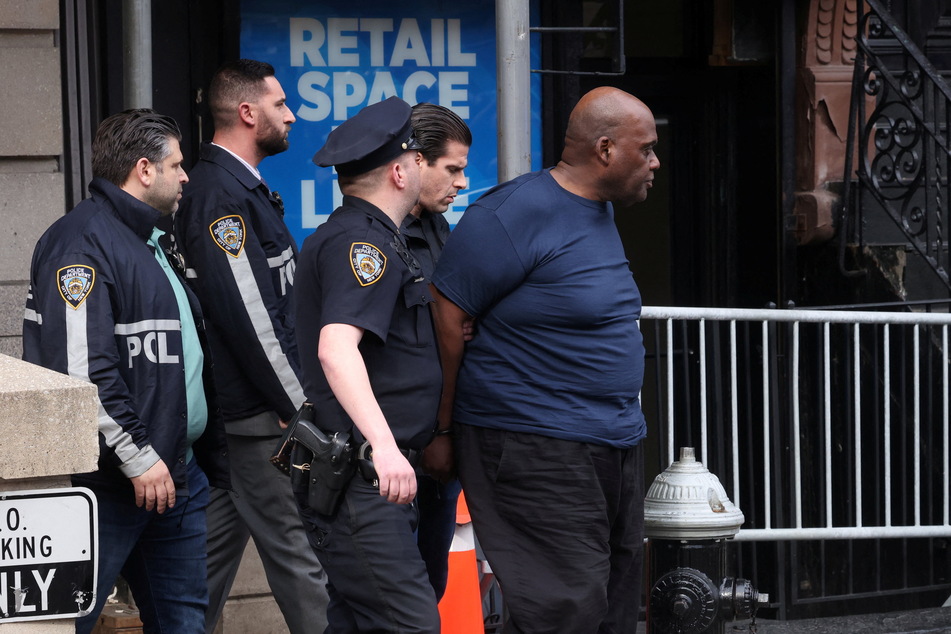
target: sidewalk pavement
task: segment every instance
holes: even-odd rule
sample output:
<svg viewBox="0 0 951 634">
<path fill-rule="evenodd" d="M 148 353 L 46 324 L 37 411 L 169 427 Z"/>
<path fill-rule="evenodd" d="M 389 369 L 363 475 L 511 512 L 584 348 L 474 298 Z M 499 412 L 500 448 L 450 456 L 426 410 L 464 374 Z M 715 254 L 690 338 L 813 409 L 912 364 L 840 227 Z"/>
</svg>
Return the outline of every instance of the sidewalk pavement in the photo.
<svg viewBox="0 0 951 634">
<path fill-rule="evenodd" d="M 842 617 L 781 621 L 757 619 L 755 633 L 756 634 L 951 634 L 951 607 L 945 607 L 910 611 Z M 727 634 L 755 634 L 747 622 L 738 625 L 727 624 L 726 630 Z M 646 634 L 645 622 L 640 622 L 637 633 Z"/>
<path fill-rule="evenodd" d="M 788 621 L 769 621 L 757 619 L 756 634 L 798 634 L 802 633 L 831 634 L 951 634 L 951 607 L 943 607 L 909 611 L 873 614 L 856 616 Z"/>
</svg>

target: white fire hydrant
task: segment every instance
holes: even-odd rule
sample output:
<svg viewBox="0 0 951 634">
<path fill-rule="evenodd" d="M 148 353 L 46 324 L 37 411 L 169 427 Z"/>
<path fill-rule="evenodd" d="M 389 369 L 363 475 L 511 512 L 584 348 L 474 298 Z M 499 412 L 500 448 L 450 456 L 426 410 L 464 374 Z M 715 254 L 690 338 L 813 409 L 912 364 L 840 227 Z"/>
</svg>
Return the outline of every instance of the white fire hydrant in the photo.
<svg viewBox="0 0 951 634">
<path fill-rule="evenodd" d="M 718 478 L 697 461 L 692 446 L 680 449 L 680 459 L 656 477 L 645 498 L 645 534 L 649 539 L 648 551 L 650 590 L 648 605 L 648 631 L 654 634 L 695 634 L 725 632 L 727 623 L 752 619 L 758 606 L 768 604 L 768 595 L 757 592 L 747 580 L 727 576 L 726 542 L 736 535 L 744 521 L 743 513 L 730 501 Z"/>
</svg>

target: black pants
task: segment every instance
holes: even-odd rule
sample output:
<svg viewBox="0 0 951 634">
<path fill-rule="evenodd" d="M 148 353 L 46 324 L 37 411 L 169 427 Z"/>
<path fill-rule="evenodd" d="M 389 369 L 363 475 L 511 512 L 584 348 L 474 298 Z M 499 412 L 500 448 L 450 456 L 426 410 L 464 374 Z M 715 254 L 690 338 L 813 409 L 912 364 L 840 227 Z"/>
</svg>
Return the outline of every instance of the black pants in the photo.
<svg viewBox="0 0 951 634">
<path fill-rule="evenodd" d="M 300 513 L 310 542 L 328 577 L 327 589 L 330 600 L 327 611 L 328 627 L 325 634 L 363 634 L 374 633 L 439 634 L 440 624 L 435 595 L 417 545 L 414 533 L 418 519 L 415 504 L 397 505 L 386 500 L 357 473 L 350 483 L 337 513 L 331 517 L 320 515 L 308 507 L 306 493 L 295 492 Z"/>
<path fill-rule="evenodd" d="M 644 488 L 641 446 L 625 449 L 562 440 L 531 434 L 501 431 L 456 424 L 458 468 L 477 537 L 500 584 L 509 619 L 504 630 L 505 634 L 524 633 L 628 633 L 636 631 L 640 602 L 642 573 Z"/>
<path fill-rule="evenodd" d="M 438 601 L 444 594 L 448 579 L 448 557 L 456 527 L 456 510 L 461 487 L 459 481 L 454 479 L 445 485 L 426 475 L 418 473 L 417 481 L 418 485 L 416 502 L 419 513 L 419 523 L 417 531 L 417 541 L 420 553 L 425 563 L 430 580 Z"/>
</svg>

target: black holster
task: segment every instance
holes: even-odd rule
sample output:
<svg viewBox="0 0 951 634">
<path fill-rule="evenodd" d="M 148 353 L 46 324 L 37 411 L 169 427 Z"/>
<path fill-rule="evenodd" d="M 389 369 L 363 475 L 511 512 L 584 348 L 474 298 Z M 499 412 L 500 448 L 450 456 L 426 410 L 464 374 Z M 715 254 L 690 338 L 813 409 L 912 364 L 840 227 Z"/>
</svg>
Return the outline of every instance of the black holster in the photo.
<svg viewBox="0 0 951 634">
<path fill-rule="evenodd" d="M 338 432 L 329 435 L 314 426 L 313 404 L 305 403 L 298 412 L 279 443 L 278 452 L 270 459 L 278 468 L 290 474 L 292 489 L 297 493 L 306 492 L 309 507 L 321 515 L 333 515 L 336 511 L 348 484 L 354 475 L 356 467 L 353 458 L 353 447 L 350 441 L 350 433 Z M 286 458 L 287 469 L 282 468 Z"/>
</svg>

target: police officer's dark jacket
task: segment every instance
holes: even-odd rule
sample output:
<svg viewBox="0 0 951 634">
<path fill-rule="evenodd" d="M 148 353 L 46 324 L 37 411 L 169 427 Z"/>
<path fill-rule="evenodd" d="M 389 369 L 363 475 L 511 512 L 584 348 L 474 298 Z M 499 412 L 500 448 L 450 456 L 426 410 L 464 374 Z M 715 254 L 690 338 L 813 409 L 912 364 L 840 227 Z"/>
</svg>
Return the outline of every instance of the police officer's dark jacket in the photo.
<svg viewBox="0 0 951 634">
<path fill-rule="evenodd" d="M 264 412 L 275 411 L 284 420 L 289 420 L 303 401 L 304 395 L 299 378 L 299 365 L 294 335 L 293 288 L 297 254 L 296 244 L 284 222 L 282 209 L 259 179 L 226 150 L 206 142 L 201 149 L 201 158 L 192 171 L 175 219 L 176 239 L 188 265 L 188 281 L 193 284 L 207 317 L 209 337 L 215 358 L 215 375 L 224 421 L 248 418 Z"/>
<path fill-rule="evenodd" d="M 422 211 L 419 219 L 411 214 L 407 216 L 402 225 L 400 230 L 411 252 L 419 263 L 426 278 L 431 279 L 438 258 L 450 234 L 450 228 L 444 214 Z"/>
<path fill-rule="evenodd" d="M 146 241 L 161 213 L 109 182 L 97 177 L 90 185 L 91 197 L 53 224 L 38 241 L 33 257 L 23 333 L 24 360 L 88 381 L 98 386 L 100 455 L 98 472 L 73 477 L 76 483 L 99 487 L 131 489 L 130 476 L 140 475 L 160 457 L 166 464 L 178 490 L 187 495 L 186 454 L 186 393 L 182 355 L 182 340 L 178 304 L 167 277 Z M 224 430 L 212 394 L 208 394 L 209 412 L 207 427 L 192 449 L 212 485 L 230 489 Z M 186 289 L 201 337 L 202 319 L 196 298 Z M 205 380 L 206 392 L 210 391 L 210 358 L 206 352 Z"/>
</svg>

